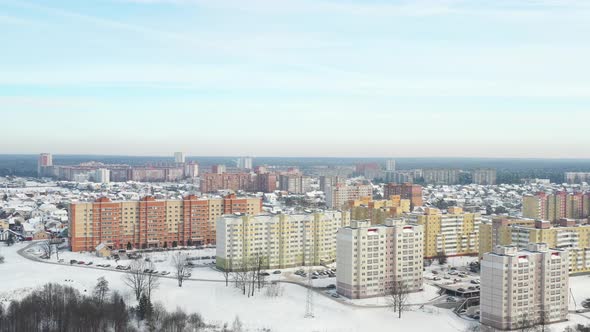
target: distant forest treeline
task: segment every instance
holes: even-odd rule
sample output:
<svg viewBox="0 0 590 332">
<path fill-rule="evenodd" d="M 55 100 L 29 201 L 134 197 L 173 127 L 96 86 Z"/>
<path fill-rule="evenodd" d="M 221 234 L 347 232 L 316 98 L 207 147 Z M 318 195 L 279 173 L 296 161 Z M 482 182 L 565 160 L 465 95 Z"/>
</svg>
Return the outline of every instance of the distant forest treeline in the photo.
<svg viewBox="0 0 590 332">
<path fill-rule="evenodd" d="M 559 183 L 564 181 L 564 172 L 573 171 L 590 171 L 590 160 L 586 159 L 511 159 L 489 158 L 395 158 L 398 169 L 433 168 L 456 168 L 467 170 L 478 168 L 497 168 L 498 183 L 517 183 L 523 178 L 549 178 L 552 182 Z M 307 158 L 285 157 L 255 157 L 254 165 L 296 166 L 304 169 L 315 166 L 342 166 L 373 162 L 384 164 L 387 158 Z M 84 162 L 93 161 L 116 164 L 141 165 L 163 163 L 173 161 L 172 157 L 126 156 L 77 155 L 53 155 L 53 161 L 55 165 L 74 165 Z M 37 155 L 0 155 L 0 176 L 12 175 L 17 176 L 36 176 L 37 170 Z M 234 165 L 236 157 L 204 157 L 186 157 L 189 161 L 194 160 L 205 166 L 216 164 Z"/>
</svg>

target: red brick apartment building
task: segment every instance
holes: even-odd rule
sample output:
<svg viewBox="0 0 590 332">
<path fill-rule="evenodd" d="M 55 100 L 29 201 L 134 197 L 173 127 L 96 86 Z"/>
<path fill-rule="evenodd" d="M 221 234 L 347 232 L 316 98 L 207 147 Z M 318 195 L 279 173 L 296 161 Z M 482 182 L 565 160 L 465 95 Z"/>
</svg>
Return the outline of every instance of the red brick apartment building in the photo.
<svg viewBox="0 0 590 332">
<path fill-rule="evenodd" d="M 149 196 L 145 197 L 138 201 L 112 201 L 105 197 L 99 199 L 94 202 L 80 202 L 70 204 L 70 210 L 69 233 L 71 250 L 75 252 L 80 251 L 93 251 L 101 242 L 114 249 L 126 249 L 129 243 L 134 248 L 163 247 L 172 247 L 173 243 L 180 245 L 191 244 L 214 244 L 216 239 L 215 224 L 216 219 L 222 215 L 235 213 L 256 214 L 261 212 L 262 202 L 259 198 L 243 198 L 230 195 L 223 198 L 200 198 L 193 195 L 189 195 L 180 200 L 157 200 Z"/>
<path fill-rule="evenodd" d="M 401 199 L 406 199 L 410 200 L 411 207 L 412 209 L 417 206 L 423 206 L 422 186 L 408 183 L 401 184 L 389 183 L 384 186 L 384 196 L 387 200 L 391 195 L 397 195 L 401 196 Z"/>
</svg>

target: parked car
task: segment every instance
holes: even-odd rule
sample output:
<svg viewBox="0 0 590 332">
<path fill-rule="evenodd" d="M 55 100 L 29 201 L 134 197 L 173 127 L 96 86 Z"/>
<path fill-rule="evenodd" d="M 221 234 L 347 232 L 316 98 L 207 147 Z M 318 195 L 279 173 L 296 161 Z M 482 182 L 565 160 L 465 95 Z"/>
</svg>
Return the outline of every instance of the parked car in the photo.
<svg viewBox="0 0 590 332">
<path fill-rule="evenodd" d="M 88 265 L 88 266 L 93 264 L 93 262 L 91 261 L 89 262 L 87 262 L 86 265 Z"/>
<path fill-rule="evenodd" d="M 463 288 L 458 288 L 457 290 L 460 292 L 464 292 L 467 291 Z"/>
<path fill-rule="evenodd" d="M 334 293 L 330 296 L 334 298 L 339 298 L 340 296 L 336 293 Z"/>
<path fill-rule="evenodd" d="M 281 274 L 281 271 L 280 270 L 276 270 L 272 273 L 275 274 Z"/>
<path fill-rule="evenodd" d="M 79 262 L 76 260 L 72 259 L 71 261 L 70 259 L 70 264 L 76 264 Z"/>
<path fill-rule="evenodd" d="M 329 284 L 329 285 L 325 287 L 328 289 L 335 289 L 336 287 L 337 286 L 333 284 Z"/>
<path fill-rule="evenodd" d="M 160 275 L 165 275 L 163 276 L 168 275 L 170 274 L 170 272 L 164 271 L 160 273 L 162 274 Z"/>
<path fill-rule="evenodd" d="M 269 276 L 271 275 L 267 272 L 261 272 L 260 275 L 263 276 Z"/>
<path fill-rule="evenodd" d="M 81 265 L 86 263 L 83 261 L 78 261 L 77 265 L 78 264 Z"/>
</svg>

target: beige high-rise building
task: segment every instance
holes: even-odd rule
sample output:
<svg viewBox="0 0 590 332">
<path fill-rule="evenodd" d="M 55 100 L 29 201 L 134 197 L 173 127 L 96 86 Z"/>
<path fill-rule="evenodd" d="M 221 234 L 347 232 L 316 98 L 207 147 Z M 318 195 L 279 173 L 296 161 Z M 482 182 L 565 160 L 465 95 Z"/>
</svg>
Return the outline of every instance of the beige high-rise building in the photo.
<svg viewBox="0 0 590 332">
<path fill-rule="evenodd" d="M 232 270 L 241 269 L 252 258 L 258 256 L 264 260 L 264 268 L 284 268 L 311 265 L 318 265 L 332 263 L 336 258 L 336 233 L 339 228 L 346 226 L 350 223 L 350 215 L 348 211 L 326 211 L 322 212 L 311 212 L 300 214 L 269 214 L 249 215 L 235 214 L 222 216 L 217 221 L 216 263 L 219 268 L 225 270 Z"/>
<path fill-rule="evenodd" d="M 347 185 L 343 183 L 339 183 L 334 186 L 330 188 L 326 189 L 326 204 L 329 208 L 338 209 L 349 209 L 349 203 L 354 200 L 360 199 L 363 197 L 372 197 L 372 185 L 362 185 L 358 184 L 354 185 Z"/>
<path fill-rule="evenodd" d="M 484 254 L 481 266 L 480 321 L 484 326 L 484 331 L 492 328 L 504 330 L 512 330 L 540 324 L 546 324 L 568 320 L 568 287 L 569 282 L 568 269 L 568 251 L 558 249 L 550 249 L 546 243 L 530 243 L 525 250 L 520 250 L 515 246 L 497 246 L 493 252 Z"/>
<path fill-rule="evenodd" d="M 377 200 L 373 200 L 372 197 L 364 197 L 350 202 L 351 208 L 351 216 L 352 220 L 370 220 L 371 224 L 375 225 L 384 223 L 387 218 L 394 218 L 399 217 L 404 213 L 410 213 L 410 199 L 401 199 L 401 195 L 392 195 L 389 199 Z"/>
<path fill-rule="evenodd" d="M 479 251 L 479 227 L 482 221 L 481 214 L 477 213 L 467 213 L 458 207 L 450 207 L 447 212 L 443 214 L 440 210 L 432 208 L 417 210 L 409 214 L 404 215 L 410 223 L 424 226 L 424 258 L 433 258 L 440 254 L 447 256 L 477 255 Z"/>
<path fill-rule="evenodd" d="M 553 222 L 563 218 L 574 219 L 584 219 L 590 217 L 590 193 L 577 193 L 569 194 L 565 192 L 558 192 L 554 194 L 539 193 L 535 195 L 528 195 L 523 197 L 523 217 L 528 218 L 544 220 L 548 220 Z"/>
<path fill-rule="evenodd" d="M 338 232 L 337 243 L 337 292 L 346 297 L 355 299 L 389 295 L 395 287 L 410 292 L 423 290 L 423 226 L 408 225 L 399 220 L 388 219 L 384 225 L 371 225 L 366 221 L 353 221 L 350 227 L 341 228 Z"/>
<path fill-rule="evenodd" d="M 442 185 L 451 185 L 459 183 L 459 175 L 460 171 L 457 169 L 442 169 L 435 168 L 431 169 L 423 169 L 423 176 L 425 183 L 429 184 Z"/>
<path fill-rule="evenodd" d="M 260 213 L 262 206 L 260 198 L 238 197 L 231 195 L 221 198 L 209 198 L 187 195 L 181 200 L 157 200 L 152 197 L 147 196 L 138 201 L 112 201 L 105 197 L 99 199 L 94 202 L 77 202 L 70 204 L 69 215 L 69 232 L 71 251 L 93 251 L 99 244 L 103 243 L 112 249 L 124 249 L 130 246 L 134 248 L 171 247 L 175 245 L 211 244 L 215 242 L 215 220 L 221 215 L 236 212 L 254 214 Z"/>
<path fill-rule="evenodd" d="M 488 168 L 482 168 L 480 169 L 476 169 L 472 171 L 472 181 L 474 184 L 485 185 L 496 185 L 497 173 L 496 169 Z"/>
<path fill-rule="evenodd" d="M 484 254 L 493 251 L 494 248 L 499 245 L 508 245 L 512 244 L 512 234 L 510 226 L 515 225 L 534 226 L 534 219 L 524 219 L 505 216 L 501 216 L 499 217 L 495 217 L 490 221 L 482 221 L 479 228 L 479 258 L 482 259 Z"/>
<path fill-rule="evenodd" d="M 496 218 L 491 223 L 487 222 L 480 226 L 480 258 L 485 252 L 489 252 L 497 245 L 513 245 L 519 248 L 527 248 L 528 243 L 542 242 L 546 243 L 551 248 L 562 249 L 568 251 L 570 274 L 578 274 L 590 272 L 590 225 L 579 225 L 573 220 L 564 219 L 553 225 L 548 221 L 524 219 L 514 219 Z M 491 245 L 485 239 L 490 239 Z"/>
</svg>

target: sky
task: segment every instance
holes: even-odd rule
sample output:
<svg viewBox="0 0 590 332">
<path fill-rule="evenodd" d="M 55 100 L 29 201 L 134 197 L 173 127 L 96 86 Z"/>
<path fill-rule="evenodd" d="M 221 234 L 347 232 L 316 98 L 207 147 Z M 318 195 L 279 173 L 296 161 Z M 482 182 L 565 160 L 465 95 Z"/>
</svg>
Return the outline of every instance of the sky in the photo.
<svg viewBox="0 0 590 332">
<path fill-rule="evenodd" d="M 178 150 L 191 155 L 229 156 L 460 157 L 590 158 L 590 0 L 410 0 L 84 0 L 0 0 L 0 154 L 52 152 L 56 154 L 169 155 Z"/>
</svg>

